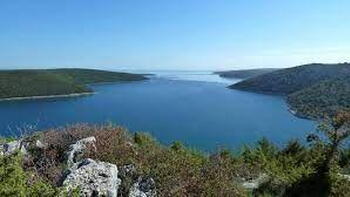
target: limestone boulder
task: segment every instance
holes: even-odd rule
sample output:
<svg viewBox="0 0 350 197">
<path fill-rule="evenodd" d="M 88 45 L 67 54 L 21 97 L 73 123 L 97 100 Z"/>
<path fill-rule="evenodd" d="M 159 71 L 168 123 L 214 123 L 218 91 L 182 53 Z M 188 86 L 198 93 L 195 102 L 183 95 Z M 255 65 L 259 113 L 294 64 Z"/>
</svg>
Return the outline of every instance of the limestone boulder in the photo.
<svg viewBox="0 0 350 197">
<path fill-rule="evenodd" d="M 67 164 L 69 168 L 73 166 L 74 166 L 74 164 L 82 160 L 83 159 L 82 157 L 87 149 L 89 147 L 93 147 L 91 148 L 96 149 L 95 144 L 96 140 L 95 137 L 89 137 L 80 140 L 73 144 L 69 146 L 69 149 L 67 153 Z"/>
<path fill-rule="evenodd" d="M 73 165 L 63 182 L 63 186 L 67 189 L 68 193 L 72 192 L 78 188 L 80 196 L 87 197 L 93 196 L 100 197 L 117 197 L 118 191 L 121 181 L 118 177 L 118 170 L 117 166 L 112 164 L 103 162 L 95 161 L 91 159 L 85 159 Z"/>
<path fill-rule="evenodd" d="M 135 182 L 131 188 L 130 187 L 129 197 L 156 197 L 156 186 L 155 182 L 152 178 L 148 177 L 139 177 L 136 183 Z"/>
</svg>

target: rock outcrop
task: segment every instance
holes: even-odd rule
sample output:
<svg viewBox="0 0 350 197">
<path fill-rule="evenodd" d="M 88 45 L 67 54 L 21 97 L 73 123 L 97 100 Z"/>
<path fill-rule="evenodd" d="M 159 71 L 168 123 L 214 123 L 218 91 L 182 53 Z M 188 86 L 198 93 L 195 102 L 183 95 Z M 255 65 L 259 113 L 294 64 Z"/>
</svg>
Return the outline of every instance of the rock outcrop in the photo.
<svg viewBox="0 0 350 197">
<path fill-rule="evenodd" d="M 119 176 L 123 178 L 129 177 L 133 177 L 135 175 L 136 171 L 136 166 L 133 164 L 129 164 L 125 165 L 120 168 L 120 172 Z"/>
<path fill-rule="evenodd" d="M 67 155 L 67 163 L 68 169 L 64 180 L 62 184 L 68 193 L 78 190 L 81 196 L 87 197 L 94 196 L 117 197 L 119 188 L 123 194 L 122 180 L 126 181 L 129 180 L 134 180 L 136 173 L 136 166 L 132 164 L 122 166 L 119 172 L 116 165 L 104 162 L 96 161 L 92 159 L 84 159 L 82 158 L 85 152 L 91 147 L 96 150 L 95 143 L 96 141 L 95 137 L 89 137 L 78 141 L 70 146 Z M 131 188 L 127 188 L 126 191 L 129 191 L 129 197 L 156 197 L 155 181 L 151 178 L 139 177 L 134 184 L 132 184 Z"/>
<path fill-rule="evenodd" d="M 131 188 L 130 187 L 129 197 L 155 197 L 156 195 L 156 191 L 155 182 L 152 178 L 148 177 L 139 177 L 136 183 L 135 182 Z"/>
<path fill-rule="evenodd" d="M 27 155 L 29 150 L 32 148 L 37 148 L 42 149 L 46 147 L 46 144 L 42 143 L 39 139 L 23 138 L 21 139 L 20 139 L 9 142 L 0 143 L 0 155 L 11 155 L 17 152 L 19 152 L 25 155 Z"/>
<path fill-rule="evenodd" d="M 6 143 L 0 144 L 0 155 L 9 155 L 13 154 L 18 151 L 24 154 L 28 153 L 27 152 L 26 147 L 22 140 L 16 140 Z"/>
<path fill-rule="evenodd" d="M 96 150 L 95 144 L 96 140 L 95 137 L 87 137 L 89 138 L 85 138 L 78 141 L 74 144 L 70 145 L 69 150 L 67 153 L 67 163 L 68 167 L 70 167 L 75 166 L 73 165 L 83 159 L 81 158 L 89 146 Z"/>
<path fill-rule="evenodd" d="M 255 179 L 251 179 L 253 180 L 243 182 L 242 185 L 243 188 L 251 190 L 259 188 L 259 186 L 267 181 L 269 177 L 265 174 L 261 174 L 260 176 Z"/>
<path fill-rule="evenodd" d="M 118 189 L 121 181 L 118 177 L 118 170 L 117 166 L 112 164 L 103 162 L 95 161 L 91 159 L 85 159 L 80 162 L 75 163 L 66 177 L 63 183 L 63 185 L 67 190 L 69 192 L 73 191 L 78 188 L 81 196 L 89 197 L 91 196 L 95 196 L 116 197 L 118 193 Z"/>
</svg>

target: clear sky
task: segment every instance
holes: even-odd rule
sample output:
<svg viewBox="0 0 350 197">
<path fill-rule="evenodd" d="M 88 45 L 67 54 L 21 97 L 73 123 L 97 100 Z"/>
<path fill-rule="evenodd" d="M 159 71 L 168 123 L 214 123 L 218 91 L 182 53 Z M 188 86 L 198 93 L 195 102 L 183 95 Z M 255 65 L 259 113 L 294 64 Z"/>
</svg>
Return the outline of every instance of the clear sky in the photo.
<svg viewBox="0 0 350 197">
<path fill-rule="evenodd" d="M 198 0 L 38 0 L 0 0 L 0 68 L 84 67 L 110 69 L 151 69 L 212 70 L 259 67 L 284 67 L 313 62 L 341 62 L 350 61 L 350 0 Z"/>
</svg>

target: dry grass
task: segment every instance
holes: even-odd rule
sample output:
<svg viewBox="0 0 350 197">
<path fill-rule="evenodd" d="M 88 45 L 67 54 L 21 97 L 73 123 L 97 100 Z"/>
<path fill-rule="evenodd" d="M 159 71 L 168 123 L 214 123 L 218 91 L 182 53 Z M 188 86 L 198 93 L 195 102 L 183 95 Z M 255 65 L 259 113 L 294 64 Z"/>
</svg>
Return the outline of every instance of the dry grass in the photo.
<svg viewBox="0 0 350 197">
<path fill-rule="evenodd" d="M 129 177 L 122 186 L 121 190 L 121 194 L 126 194 L 131 183 L 139 176 L 152 176 L 155 180 L 159 196 L 242 196 L 243 192 L 234 182 L 234 177 L 237 172 L 234 171 L 235 161 L 232 157 L 218 154 L 210 157 L 197 151 L 186 149 L 179 142 L 170 147 L 163 146 L 147 134 L 139 133 L 133 135 L 125 129 L 108 125 L 101 126 L 75 125 L 70 127 L 43 132 L 36 136 L 44 143 L 48 146 L 44 149 L 32 149 L 33 155 L 26 163 L 26 168 L 35 171 L 39 176 L 43 177 L 55 185 L 59 185 L 65 168 L 65 153 L 70 145 L 80 139 L 91 136 L 96 137 L 96 151 L 88 151 L 85 156 L 95 159 L 115 164 L 119 167 L 128 164 L 134 164 L 136 167 L 136 171 L 133 177 Z"/>
</svg>

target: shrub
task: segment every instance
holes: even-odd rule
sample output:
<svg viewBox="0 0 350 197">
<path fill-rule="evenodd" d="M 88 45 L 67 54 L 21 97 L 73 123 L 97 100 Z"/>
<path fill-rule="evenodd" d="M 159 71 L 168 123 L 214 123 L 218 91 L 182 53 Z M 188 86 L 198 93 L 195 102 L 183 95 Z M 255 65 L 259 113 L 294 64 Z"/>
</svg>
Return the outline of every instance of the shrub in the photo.
<svg viewBox="0 0 350 197">
<path fill-rule="evenodd" d="M 95 149 L 86 152 L 86 157 L 115 164 L 121 169 L 124 165 L 133 164 L 136 168 L 132 175 L 124 178 L 118 194 L 122 196 L 128 195 L 129 189 L 139 176 L 151 177 L 156 181 L 157 192 L 160 197 L 175 196 L 243 196 L 250 194 L 256 196 L 346 196 L 350 184 L 341 174 L 348 163 L 349 153 L 341 150 L 342 142 L 348 137 L 347 116 L 342 115 L 339 119 L 333 119 L 339 121 L 319 128 L 331 128 L 325 131 L 329 139 L 323 140 L 320 136 L 314 135 L 309 141 L 309 146 L 304 145 L 293 139 L 283 148 L 279 148 L 264 138 L 258 141 L 255 147 L 246 146 L 241 154 L 233 154 L 230 150 L 222 149 L 212 154 L 208 154 L 192 149 L 187 148 L 181 142 L 174 142 L 169 146 L 165 146 L 156 141 L 153 137 L 145 133 L 139 133 L 131 134 L 125 129 L 111 125 L 96 126 L 78 125 L 57 130 L 46 131 L 35 136 L 47 145 L 45 149 L 33 148 L 29 150 L 33 154 L 24 161 L 25 172 L 19 165 L 15 165 L 12 171 L 16 174 L 6 184 L 14 183 L 17 178 L 23 180 L 18 182 L 18 192 L 36 192 L 52 194 L 55 190 L 51 193 L 52 186 L 42 181 L 47 180 L 53 185 L 59 185 L 65 166 L 65 153 L 70 145 L 83 138 L 92 136 L 96 138 Z M 257 178 L 263 174 L 267 177 L 264 183 L 257 189 L 253 191 L 246 191 L 239 186 L 243 179 Z M 37 178 L 33 181 L 25 178 L 31 170 Z M 335 135 L 331 131 L 336 131 L 341 137 Z M 17 164 L 23 163 L 19 159 Z M 1 163 L 9 162 L 5 160 Z"/>
<path fill-rule="evenodd" d="M 49 184 L 46 183 L 37 177 L 33 180 L 30 179 L 36 175 L 24 171 L 22 167 L 22 157 L 20 154 L 16 154 L 12 156 L 0 156 L 0 196 L 17 196 L 15 197 L 21 196 L 25 197 L 26 196 L 54 196 L 57 194 L 57 190 Z"/>
</svg>

